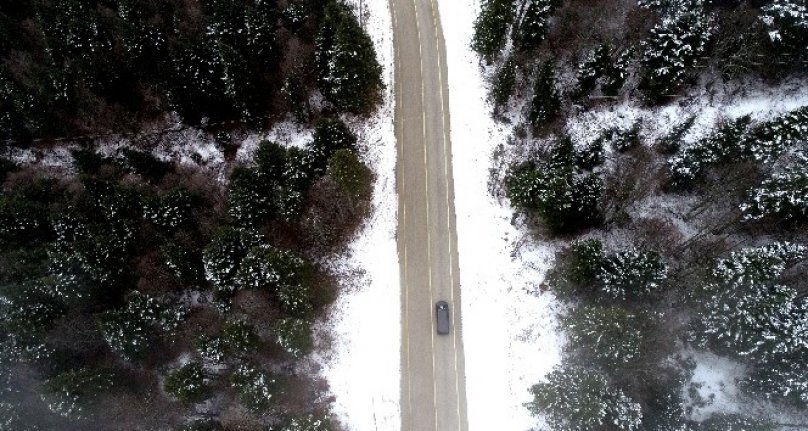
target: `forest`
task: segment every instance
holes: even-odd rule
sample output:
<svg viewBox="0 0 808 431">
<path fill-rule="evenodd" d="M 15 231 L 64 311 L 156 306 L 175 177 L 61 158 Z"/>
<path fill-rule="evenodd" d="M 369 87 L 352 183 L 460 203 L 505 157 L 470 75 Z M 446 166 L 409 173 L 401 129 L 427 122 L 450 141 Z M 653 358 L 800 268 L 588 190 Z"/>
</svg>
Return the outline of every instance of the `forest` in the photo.
<svg viewBox="0 0 808 431">
<path fill-rule="evenodd" d="M 805 427 L 808 402 L 808 287 L 806 280 L 808 244 L 808 98 L 773 109 L 785 90 L 804 94 L 808 69 L 808 11 L 805 1 L 611 0 L 595 4 L 584 0 L 484 0 L 475 24 L 472 45 L 489 79 L 491 115 L 514 132 L 495 154 L 489 190 L 514 209 L 515 220 L 534 239 L 555 245 L 556 257 L 543 283 L 563 304 L 557 320 L 566 340 L 559 365 L 528 389 L 532 400 L 525 407 L 552 430 L 764 431 Z M 735 408 L 716 407 L 707 415 L 696 411 L 714 401 L 703 398 L 692 377 L 703 357 L 716 357 L 745 371 L 731 383 L 739 389 Z"/>
<path fill-rule="evenodd" d="M 382 97 L 381 66 L 356 12 L 342 1 L 150 0 L 11 0 L 0 3 L 0 247 L 0 430 L 230 430 L 323 431 L 340 429 L 329 413 L 328 385 L 318 378 L 306 356 L 317 348 L 313 325 L 339 292 L 327 261 L 349 241 L 367 213 L 374 177 L 358 150 L 362 144 L 352 127 L 374 112 Z M 261 139 L 247 158 L 235 157 L 246 137 L 264 132 L 283 120 L 312 133 L 302 147 Z M 190 162 L 155 151 L 159 144 L 178 149 L 195 148 L 197 138 L 211 143 L 224 158 L 222 169 L 212 169 L 198 152 Z M 67 154 L 55 165 L 18 154 Z"/>
</svg>

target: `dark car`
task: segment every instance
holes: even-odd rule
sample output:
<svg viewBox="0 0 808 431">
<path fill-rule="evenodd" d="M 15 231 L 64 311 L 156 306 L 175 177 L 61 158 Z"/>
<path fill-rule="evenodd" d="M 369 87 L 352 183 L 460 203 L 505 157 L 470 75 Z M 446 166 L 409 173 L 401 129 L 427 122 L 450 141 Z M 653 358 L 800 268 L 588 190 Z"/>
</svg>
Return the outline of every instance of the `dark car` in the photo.
<svg viewBox="0 0 808 431">
<path fill-rule="evenodd" d="M 449 333 L 450 327 L 450 322 L 449 309 L 448 305 L 446 301 L 438 301 L 435 305 L 436 311 L 437 329 L 437 333 L 444 335 Z"/>
</svg>

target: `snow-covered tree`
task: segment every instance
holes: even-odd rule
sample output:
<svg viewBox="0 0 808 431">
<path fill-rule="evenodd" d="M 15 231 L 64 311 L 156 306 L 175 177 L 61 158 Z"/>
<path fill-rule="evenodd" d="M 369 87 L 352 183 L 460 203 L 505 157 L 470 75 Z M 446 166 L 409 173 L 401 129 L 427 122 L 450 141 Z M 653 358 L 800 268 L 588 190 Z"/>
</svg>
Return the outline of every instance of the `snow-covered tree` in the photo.
<svg viewBox="0 0 808 431">
<path fill-rule="evenodd" d="M 645 252 L 634 249 L 616 253 L 604 258 L 596 277 L 601 292 L 607 296 L 616 299 L 631 299 L 657 290 L 667 277 L 667 267 L 657 252 Z"/>
<path fill-rule="evenodd" d="M 251 231 L 234 228 L 223 228 L 218 231 L 203 251 L 203 262 L 206 279 L 218 289 L 228 291 L 235 291 L 237 287 L 234 282 L 241 261 L 251 248 L 260 243 L 260 237 Z"/>
<path fill-rule="evenodd" d="M 679 7 L 673 9 L 663 17 L 661 22 L 651 29 L 651 35 L 642 45 L 642 71 L 640 87 L 651 102 L 658 102 L 663 98 L 674 94 L 684 84 L 691 69 L 706 51 L 715 29 L 711 19 L 707 14 L 702 1 L 689 1 Z"/>
<path fill-rule="evenodd" d="M 372 179 L 373 173 L 359 158 L 354 152 L 347 149 L 336 150 L 330 158 L 328 164 L 327 173 L 337 184 L 343 190 L 352 197 L 360 199 L 369 197 L 372 191 Z"/>
<path fill-rule="evenodd" d="M 808 405 L 808 365 L 805 361 L 808 350 L 803 350 L 789 356 L 781 356 L 777 360 L 757 365 L 747 377 L 740 382 L 740 386 L 749 394 L 756 397 L 761 397 L 768 400 L 785 402 L 803 409 Z"/>
<path fill-rule="evenodd" d="M 480 13 L 476 19 L 474 25 L 474 32 L 472 38 L 471 46 L 482 58 L 485 62 L 490 64 L 500 53 L 506 42 L 508 31 L 514 19 L 515 9 L 514 4 L 514 0 L 486 0 L 482 3 Z"/>
<path fill-rule="evenodd" d="M 513 56 L 509 56 L 499 69 L 494 77 L 493 83 L 491 91 L 494 101 L 496 107 L 502 107 L 506 105 L 513 93 L 516 80 L 516 75 L 517 67 L 516 62 Z"/>
<path fill-rule="evenodd" d="M 197 362 L 190 362 L 168 373 L 165 378 L 164 383 L 164 388 L 167 393 L 179 400 L 183 402 L 190 403 L 198 402 L 206 398 L 209 389 L 205 381 L 205 373 L 201 363 Z"/>
<path fill-rule="evenodd" d="M 634 60 L 636 52 L 632 47 L 618 52 L 615 59 L 603 73 L 601 80 L 601 91 L 606 96 L 616 96 L 625 83 L 629 76 L 631 64 Z"/>
<path fill-rule="evenodd" d="M 189 224 L 193 219 L 193 215 L 194 199 L 190 192 L 184 189 L 178 188 L 169 191 L 159 197 L 156 202 L 144 206 L 144 218 L 159 227 L 169 231 L 173 231 L 181 227 Z"/>
<path fill-rule="evenodd" d="M 276 203 L 275 190 L 277 186 L 268 181 L 257 169 L 246 167 L 236 167 L 229 177 L 228 192 L 228 212 L 232 219 L 241 226 L 251 227 L 269 219 L 274 213 Z"/>
<path fill-rule="evenodd" d="M 742 116 L 737 119 L 723 123 L 718 129 L 705 138 L 689 146 L 683 148 L 681 152 L 669 160 L 669 165 L 674 182 L 678 184 L 686 184 L 698 178 L 708 167 L 740 157 L 740 142 L 746 138 L 751 120 L 750 116 Z"/>
<path fill-rule="evenodd" d="M 808 215 L 808 163 L 808 159 L 796 165 L 787 167 L 783 172 L 775 173 L 761 183 L 761 185 L 749 191 L 747 201 L 740 206 L 746 220 L 757 220 L 767 217 L 775 216 L 787 220 L 804 220 Z"/>
<path fill-rule="evenodd" d="M 617 306 L 604 307 L 600 306 L 580 306 L 570 312 L 561 319 L 568 338 L 569 346 L 583 353 L 584 357 L 593 360 L 609 370 L 630 366 L 640 358 L 643 339 L 641 329 L 647 324 L 643 317 Z"/>
<path fill-rule="evenodd" d="M 311 166 L 312 172 L 316 175 L 321 175 L 325 173 L 329 161 L 332 155 L 337 151 L 343 149 L 354 151 L 356 150 L 357 137 L 348 127 L 344 122 L 337 118 L 326 118 L 318 121 L 313 132 L 313 138 L 309 146 L 309 152 L 311 159 Z"/>
<path fill-rule="evenodd" d="M 267 289 L 274 292 L 283 285 L 296 285 L 301 283 L 305 277 L 306 267 L 305 261 L 290 252 L 278 249 L 267 244 L 261 244 L 251 248 L 241 261 L 233 283 L 240 288 Z"/>
<path fill-rule="evenodd" d="M 552 148 L 548 161 L 531 161 L 512 168 L 506 179 L 506 192 L 513 205 L 522 209 L 536 211 L 555 233 L 571 232 L 597 224 L 599 220 L 597 205 L 602 186 L 599 177 L 593 174 L 576 174 L 575 164 L 576 154 L 573 144 L 567 137 L 557 139 Z"/>
<path fill-rule="evenodd" d="M 197 419 L 188 422 L 179 429 L 179 431 L 224 431 L 224 427 L 218 420 L 214 419 Z"/>
<path fill-rule="evenodd" d="M 612 129 L 609 138 L 611 141 L 612 148 L 616 151 L 621 152 L 625 152 L 637 147 L 640 143 L 640 139 L 639 135 L 641 124 L 639 121 L 633 124 L 630 128 L 621 130 L 622 129 Z"/>
<path fill-rule="evenodd" d="M 552 61 L 546 61 L 537 66 L 534 75 L 533 93 L 530 104 L 529 120 L 531 125 L 536 129 L 540 129 L 546 126 L 557 118 L 561 107 L 561 101 L 560 96 L 555 86 L 556 81 L 555 74 L 555 63 Z"/>
<path fill-rule="evenodd" d="M 230 354 L 240 356 L 256 350 L 260 344 L 260 339 L 253 326 L 244 321 L 239 320 L 227 321 L 222 330 L 221 339 Z"/>
<path fill-rule="evenodd" d="M 769 29 L 769 35 L 774 43 L 797 55 L 808 55 L 808 3 L 804 0 L 774 0 L 761 8 L 761 19 Z"/>
<path fill-rule="evenodd" d="M 286 420 L 283 424 L 278 427 L 276 431 L 330 431 L 334 429 L 330 420 L 326 416 L 309 414 L 308 415 L 293 417 Z"/>
<path fill-rule="evenodd" d="M 85 418 L 87 408 L 105 391 L 114 386 L 114 381 L 111 375 L 104 370 L 88 369 L 79 369 L 61 373 L 49 379 L 44 383 L 41 396 L 50 411 L 63 417 L 71 419 L 78 419 Z"/>
<path fill-rule="evenodd" d="M 719 261 L 713 272 L 715 281 L 704 288 L 708 296 L 701 317 L 696 326 L 696 337 L 700 342 L 721 352 L 743 357 L 752 357 L 758 360 L 770 361 L 777 355 L 790 355 L 795 352 L 808 350 L 808 301 L 793 288 L 778 283 L 778 278 L 787 268 L 808 255 L 808 248 L 790 243 L 776 243 L 771 245 L 734 252 L 729 258 Z"/>
<path fill-rule="evenodd" d="M 612 49 L 609 43 L 603 43 L 585 53 L 583 59 L 579 62 L 576 73 L 577 77 L 577 86 L 575 93 L 577 98 L 587 97 L 596 87 L 598 80 L 606 73 L 611 66 L 611 61 Z"/>
<path fill-rule="evenodd" d="M 272 374 L 258 367 L 251 364 L 241 364 L 234 371 L 231 377 L 231 383 L 234 389 L 238 392 L 240 401 L 243 406 L 257 413 L 265 412 L 269 409 L 277 404 L 277 398 L 283 395 L 283 389 L 279 380 Z"/>
<path fill-rule="evenodd" d="M 545 381 L 534 385 L 530 390 L 534 400 L 525 405 L 533 415 L 542 415 L 553 430 L 563 431 L 590 431 L 604 426 L 611 425 L 623 430 L 631 431 L 639 429 L 642 419 L 641 405 L 630 398 L 621 389 L 610 386 L 605 376 L 595 370 L 574 366 L 566 366 L 560 368 L 556 368 L 545 377 Z"/>
<path fill-rule="evenodd" d="M 749 417 L 739 414 L 715 413 L 705 420 L 697 424 L 695 431 L 773 431 L 779 428 L 776 425 L 770 422 Z"/>
<path fill-rule="evenodd" d="M 100 325 L 104 338 L 112 350 L 128 361 L 136 361 L 142 359 L 146 354 L 160 338 L 171 334 L 186 317 L 188 313 L 187 307 L 162 301 L 154 297 L 143 294 L 137 291 L 132 291 L 126 298 L 126 305 L 119 309 L 106 312 L 101 318 Z"/>
<path fill-rule="evenodd" d="M 28 423 L 20 416 L 19 412 L 23 411 L 23 405 L 5 401 L 0 401 L 0 431 L 38 431 L 42 428 L 34 424 Z"/>
<path fill-rule="evenodd" d="M 275 341 L 286 351 L 295 357 L 301 357 L 306 355 L 312 350 L 313 344 L 311 324 L 308 320 L 292 318 L 277 319 L 273 324 L 272 329 Z"/>
<path fill-rule="evenodd" d="M 598 138 L 578 149 L 576 156 L 575 166 L 579 169 L 591 171 L 592 170 L 603 163 L 604 159 L 604 139 Z"/>
<path fill-rule="evenodd" d="M 515 26 L 515 42 L 520 49 L 527 50 L 536 48 L 545 38 L 549 30 L 550 20 L 555 9 L 559 6 L 561 2 L 557 0 L 526 0 L 521 4 L 519 19 Z"/>
<path fill-rule="evenodd" d="M 360 25 L 352 9 L 340 0 L 330 0 L 326 2 L 325 13 L 316 41 L 316 63 L 318 67 L 321 88 L 327 99 L 339 109 L 356 113 L 369 113 L 380 99 L 383 86 L 381 74 L 382 70 L 377 60 L 371 39 Z"/>
</svg>

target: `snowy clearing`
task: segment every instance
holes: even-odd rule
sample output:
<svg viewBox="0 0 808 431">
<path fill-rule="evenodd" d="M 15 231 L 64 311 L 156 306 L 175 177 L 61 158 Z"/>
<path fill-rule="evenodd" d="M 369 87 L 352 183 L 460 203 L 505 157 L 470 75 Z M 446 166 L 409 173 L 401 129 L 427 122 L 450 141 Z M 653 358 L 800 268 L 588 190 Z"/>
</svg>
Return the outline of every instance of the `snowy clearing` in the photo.
<svg viewBox="0 0 808 431">
<path fill-rule="evenodd" d="M 486 102 L 487 90 L 476 54 L 470 50 L 471 30 L 479 9 L 479 0 L 438 0 L 446 43 L 450 100 L 452 148 L 462 304 L 469 428 L 473 431 L 494 429 L 525 430 L 539 425 L 522 404 L 531 400 L 528 388 L 559 363 L 562 340 L 556 327 L 555 312 L 558 302 L 547 292 L 542 293 L 539 287 L 552 260 L 555 249 L 551 243 L 536 243 L 522 230 L 511 224 L 512 208 L 490 195 L 488 188 L 489 171 L 495 147 L 506 142 L 511 129 L 496 123 L 491 117 L 491 108 Z"/>
<path fill-rule="evenodd" d="M 392 27 L 387 0 L 363 1 L 362 21 L 373 41 L 382 67 L 386 88 L 384 104 L 370 121 L 346 119 L 359 138 L 360 149 L 366 162 L 376 174 L 371 213 L 346 251 L 333 259 L 333 270 L 342 281 L 341 292 L 324 321 L 318 323 L 318 331 L 331 341 L 332 345 L 327 357 L 317 354 L 314 359 L 321 364 L 321 375 L 326 379 L 335 398 L 332 411 L 345 428 L 351 430 L 400 430 L 400 344 L 401 324 L 399 267 L 396 243 L 397 210 L 398 198 L 395 188 L 396 145 L 393 120 L 393 60 Z"/>
</svg>

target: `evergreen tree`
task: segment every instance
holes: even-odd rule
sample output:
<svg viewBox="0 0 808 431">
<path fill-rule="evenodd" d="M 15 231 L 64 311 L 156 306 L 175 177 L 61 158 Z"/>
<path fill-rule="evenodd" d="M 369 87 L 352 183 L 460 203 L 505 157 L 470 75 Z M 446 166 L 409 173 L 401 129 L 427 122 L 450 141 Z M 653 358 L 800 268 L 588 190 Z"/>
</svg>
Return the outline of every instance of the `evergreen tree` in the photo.
<svg viewBox="0 0 808 431">
<path fill-rule="evenodd" d="M 713 272 L 714 282 L 704 288 L 708 295 L 702 315 L 695 328 L 695 333 L 701 344 L 708 345 L 719 352 L 743 358 L 752 357 L 758 360 L 768 361 L 777 355 L 790 355 L 808 348 L 808 302 L 792 288 L 778 283 L 778 278 L 787 268 L 806 256 L 808 249 L 802 246 L 786 243 L 776 243 L 768 246 L 741 250 L 718 262 Z"/>
<path fill-rule="evenodd" d="M 313 341 L 311 331 L 311 324 L 309 321 L 295 318 L 283 318 L 274 322 L 273 329 L 275 340 L 285 351 L 295 357 L 302 357 L 310 353 L 313 347 Z"/>
<path fill-rule="evenodd" d="M 332 431 L 334 428 L 330 420 L 325 416 L 308 414 L 310 415 L 307 415 L 289 418 L 276 430 L 278 431 Z"/>
<path fill-rule="evenodd" d="M 110 311 L 101 316 L 100 323 L 103 336 L 110 348 L 126 360 L 135 362 L 143 359 L 146 355 L 161 338 L 171 335 L 178 325 L 186 318 L 188 311 L 184 306 L 168 304 L 153 297 L 135 291 L 127 295 L 125 306 L 119 309 Z"/>
<path fill-rule="evenodd" d="M 277 405 L 277 400 L 283 393 L 282 387 L 278 379 L 270 373 L 252 364 L 246 363 L 238 366 L 233 373 L 231 377 L 231 383 L 234 389 L 238 392 L 240 401 L 243 406 L 254 412 L 259 413 Z"/>
<path fill-rule="evenodd" d="M 642 316 L 627 311 L 617 306 L 606 307 L 598 306 L 582 306 L 576 308 L 563 317 L 562 321 L 568 337 L 568 341 L 572 347 L 579 350 L 585 358 L 593 360 L 605 368 L 611 370 L 628 367 L 636 363 L 640 358 L 643 339 L 641 329 L 647 324 Z"/>
<path fill-rule="evenodd" d="M 575 149 L 567 137 L 556 140 L 548 160 L 544 162 L 528 162 L 513 168 L 506 178 L 506 192 L 513 205 L 519 208 L 536 211 L 554 233 L 568 233 L 596 225 L 599 221 L 599 213 L 597 206 L 601 191 L 601 182 L 595 174 L 575 175 Z"/>
<path fill-rule="evenodd" d="M 516 61 L 511 55 L 502 65 L 496 74 L 493 82 L 492 93 L 494 100 L 495 107 L 500 108 L 506 105 L 513 94 L 516 77 Z"/>
<path fill-rule="evenodd" d="M 613 254 L 604 259 L 597 274 L 597 281 L 599 285 L 599 289 L 604 295 L 616 299 L 632 299 L 659 289 L 661 283 L 667 279 L 667 267 L 657 252 L 644 252 L 634 249 Z"/>
<path fill-rule="evenodd" d="M 471 45 L 472 49 L 478 53 L 485 62 L 489 64 L 499 55 L 505 44 L 507 37 L 508 30 L 514 19 L 514 0 L 487 0 L 482 3 L 480 13 L 475 21 Z"/>
<path fill-rule="evenodd" d="M 357 156 L 354 152 L 347 149 L 340 149 L 333 153 L 329 160 L 327 168 L 327 174 L 336 182 L 338 186 L 352 197 L 358 199 L 366 199 L 371 196 L 373 184 L 372 183 L 373 173 Z"/>
<path fill-rule="evenodd" d="M 669 13 L 651 31 L 650 37 L 643 43 L 642 70 L 640 88 L 645 94 L 646 98 L 654 104 L 676 93 L 686 81 L 690 70 L 707 50 L 713 31 L 713 24 L 705 11 L 701 1 L 687 2 Z"/>
<path fill-rule="evenodd" d="M 808 56 L 808 7 L 804 0 L 774 0 L 761 9 L 761 19 L 770 30 L 769 35 L 773 42 L 787 53 L 792 53 L 797 56 Z"/>
<path fill-rule="evenodd" d="M 240 262 L 239 268 L 235 276 L 234 283 L 240 288 L 246 288 L 266 289 L 272 291 L 277 291 L 288 285 L 300 285 L 306 278 L 307 267 L 304 260 L 289 252 L 280 250 L 268 245 L 259 245 L 251 248 Z"/>
<path fill-rule="evenodd" d="M 190 362 L 171 372 L 165 377 L 164 388 L 166 392 L 181 401 L 187 403 L 193 403 L 201 401 L 206 398 L 208 392 L 208 388 L 205 382 L 205 373 L 202 365 L 198 362 Z"/>
<path fill-rule="evenodd" d="M 515 25 L 515 43 L 521 50 L 528 50 L 536 48 L 545 39 L 548 32 L 552 15 L 561 2 L 558 0 L 528 0 L 523 3 L 520 16 L 518 21 Z"/>
<path fill-rule="evenodd" d="M 50 411 L 63 417 L 71 419 L 81 419 L 87 417 L 87 411 L 102 393 L 113 387 L 114 381 L 112 376 L 104 370 L 92 369 L 82 369 L 63 372 L 47 380 L 43 385 L 42 398 Z"/>
<path fill-rule="evenodd" d="M 556 119 L 559 114 L 561 106 L 561 101 L 560 96 L 555 86 L 555 77 L 554 73 L 555 63 L 552 61 L 547 61 L 540 64 L 536 69 L 533 87 L 533 93 L 530 105 L 529 120 L 531 125 L 537 129 L 541 129 Z"/>
<path fill-rule="evenodd" d="M 334 118 L 326 118 L 320 120 L 316 125 L 313 135 L 313 139 L 309 146 L 309 151 L 311 159 L 311 166 L 312 172 L 316 175 L 320 175 L 324 174 L 331 156 L 337 151 L 343 149 L 354 151 L 356 150 L 357 138 L 355 134 L 349 129 L 345 123 L 338 119 Z"/>
<path fill-rule="evenodd" d="M 369 113 L 381 99 L 383 86 L 381 74 L 382 70 L 377 60 L 372 41 L 366 32 L 360 26 L 352 10 L 340 0 L 329 0 L 325 6 L 325 13 L 316 42 L 317 48 L 316 54 L 321 88 L 327 99 L 341 110 L 357 113 Z"/>
<path fill-rule="evenodd" d="M 782 172 L 774 174 L 762 182 L 760 186 L 749 191 L 747 201 L 740 206 L 746 220 L 758 220 L 767 217 L 777 217 L 787 220 L 803 221 L 808 217 L 808 158 L 797 164 L 788 167 Z"/>
<path fill-rule="evenodd" d="M 571 366 L 555 369 L 545 377 L 545 381 L 534 385 L 530 390 L 534 400 L 526 405 L 532 414 L 544 416 L 553 430 L 588 431 L 609 425 L 613 425 L 619 429 L 631 431 L 639 429 L 642 418 L 641 406 L 625 394 L 622 390 L 610 386 L 605 376 L 594 370 Z"/>
<path fill-rule="evenodd" d="M 203 251 L 203 262 L 206 279 L 218 289 L 234 292 L 237 288 L 233 282 L 237 274 L 241 261 L 251 248 L 260 243 L 260 238 L 252 232 L 235 228 L 221 228 L 215 235 Z"/>
<path fill-rule="evenodd" d="M 758 364 L 746 378 L 740 382 L 740 387 L 751 396 L 778 402 L 783 402 L 802 409 L 808 407 L 808 364 L 805 360 L 808 351 L 803 349 L 791 355 L 780 356 L 774 361 Z"/>
<path fill-rule="evenodd" d="M 586 97 L 596 88 L 598 80 L 608 71 L 611 66 L 611 59 L 612 47 L 607 43 L 603 43 L 586 53 L 584 57 L 577 67 L 577 87 L 575 91 L 575 98 L 581 98 Z"/>
</svg>

